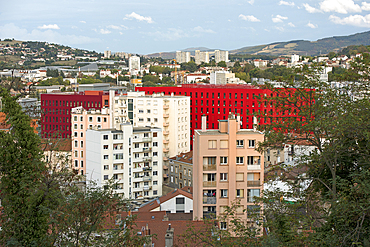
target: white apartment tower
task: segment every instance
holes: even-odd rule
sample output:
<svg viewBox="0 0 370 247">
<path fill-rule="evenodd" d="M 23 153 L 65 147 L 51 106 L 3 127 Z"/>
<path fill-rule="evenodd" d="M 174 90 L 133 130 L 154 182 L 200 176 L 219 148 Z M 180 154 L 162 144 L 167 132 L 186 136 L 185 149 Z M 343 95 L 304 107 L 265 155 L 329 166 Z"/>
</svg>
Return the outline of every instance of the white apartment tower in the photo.
<svg viewBox="0 0 370 247">
<path fill-rule="evenodd" d="M 190 151 L 190 97 L 186 96 L 172 96 L 159 94 L 145 95 L 145 92 L 128 92 L 127 95 L 122 95 L 116 96 L 110 101 L 114 103 L 114 121 L 122 123 L 128 122 L 132 123 L 134 127 L 143 127 L 148 126 L 161 128 L 163 136 L 163 151 L 165 157 L 170 157 Z"/>
<path fill-rule="evenodd" d="M 176 51 L 176 59 L 177 63 L 181 64 L 182 63 L 186 63 L 190 61 L 190 52 Z"/>
<path fill-rule="evenodd" d="M 111 56 L 111 51 L 110 50 L 106 50 L 105 52 L 104 50 L 104 58 L 108 58 L 108 60 Z"/>
<path fill-rule="evenodd" d="M 129 70 L 131 74 L 135 72 L 133 71 L 140 71 L 140 57 L 136 56 L 131 56 L 129 59 Z"/>
<path fill-rule="evenodd" d="M 215 50 L 215 62 L 218 63 L 222 61 L 229 62 L 228 55 L 228 51 L 225 51 Z"/>
<path fill-rule="evenodd" d="M 201 52 L 200 50 L 196 50 L 195 53 L 195 63 L 198 65 L 202 63 L 202 62 L 207 63 L 209 63 L 209 52 Z"/>
<path fill-rule="evenodd" d="M 116 124 L 116 128 L 108 129 L 88 129 L 86 132 L 87 168 L 89 175 L 88 179 L 96 182 L 98 186 L 103 186 L 107 184 L 109 180 L 114 180 L 116 188 L 115 192 L 121 194 L 126 198 L 132 198 L 143 199 L 156 197 L 162 195 L 163 168 L 162 161 L 162 136 L 161 129 L 148 127 L 140 128 L 133 128 L 132 124 Z"/>
</svg>

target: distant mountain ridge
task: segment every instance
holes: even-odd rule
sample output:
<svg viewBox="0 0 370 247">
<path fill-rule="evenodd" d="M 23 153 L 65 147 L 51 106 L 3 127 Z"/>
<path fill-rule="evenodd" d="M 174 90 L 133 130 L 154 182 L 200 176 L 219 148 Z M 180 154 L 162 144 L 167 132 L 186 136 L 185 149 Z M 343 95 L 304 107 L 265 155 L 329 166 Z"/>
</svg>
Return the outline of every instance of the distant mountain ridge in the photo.
<svg viewBox="0 0 370 247">
<path fill-rule="evenodd" d="M 316 41 L 299 40 L 295 40 L 286 42 L 275 42 L 270 44 L 253 46 L 245 47 L 234 50 L 228 51 L 232 54 L 242 54 L 265 55 L 273 55 L 277 56 L 282 55 L 289 55 L 293 54 L 306 55 L 314 56 L 322 54 L 326 54 L 332 51 L 338 51 L 347 46 L 352 45 L 370 45 L 370 31 L 365 31 L 367 32 L 357 33 L 352 35 L 344 36 L 336 36 L 320 39 Z"/>
</svg>

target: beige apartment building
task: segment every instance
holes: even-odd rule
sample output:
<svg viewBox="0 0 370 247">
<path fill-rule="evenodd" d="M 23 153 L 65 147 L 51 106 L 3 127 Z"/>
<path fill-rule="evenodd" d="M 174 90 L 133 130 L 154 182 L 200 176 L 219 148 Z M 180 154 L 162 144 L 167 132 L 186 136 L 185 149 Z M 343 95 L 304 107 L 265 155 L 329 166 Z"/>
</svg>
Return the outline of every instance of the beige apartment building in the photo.
<svg viewBox="0 0 370 247">
<path fill-rule="evenodd" d="M 202 129 L 195 130 L 194 137 L 193 164 L 193 190 L 194 200 L 193 219 L 210 218 L 216 217 L 223 214 L 225 206 L 229 206 L 236 200 L 240 199 L 240 206 L 236 213 L 244 220 L 248 221 L 248 211 L 255 209 L 254 200 L 255 196 L 259 197 L 263 188 L 264 174 L 264 156 L 255 150 L 257 143 L 263 141 L 264 135 L 260 132 L 253 129 L 240 129 L 240 120 L 231 114 L 227 120 L 219 120 L 219 129 L 206 129 L 206 116 L 202 116 Z M 221 228 L 227 228 L 227 222 L 221 222 Z"/>
</svg>

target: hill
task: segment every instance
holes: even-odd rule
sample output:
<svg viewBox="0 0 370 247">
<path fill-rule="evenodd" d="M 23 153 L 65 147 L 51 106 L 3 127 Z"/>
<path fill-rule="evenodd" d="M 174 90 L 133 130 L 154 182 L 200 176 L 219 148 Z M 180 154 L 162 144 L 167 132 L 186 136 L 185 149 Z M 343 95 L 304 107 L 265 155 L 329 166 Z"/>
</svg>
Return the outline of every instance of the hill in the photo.
<svg viewBox="0 0 370 247">
<path fill-rule="evenodd" d="M 295 40 L 286 42 L 277 42 L 269 44 L 263 45 L 245 47 L 238 49 L 230 51 L 230 54 L 242 54 L 265 55 L 274 55 L 274 56 L 295 54 L 315 56 L 315 55 L 326 54 L 332 51 L 338 51 L 348 46 L 353 45 L 370 45 L 370 31 L 366 31 L 368 32 L 359 33 L 347 36 L 337 36 L 320 39 L 316 41 L 299 40 Z"/>
</svg>

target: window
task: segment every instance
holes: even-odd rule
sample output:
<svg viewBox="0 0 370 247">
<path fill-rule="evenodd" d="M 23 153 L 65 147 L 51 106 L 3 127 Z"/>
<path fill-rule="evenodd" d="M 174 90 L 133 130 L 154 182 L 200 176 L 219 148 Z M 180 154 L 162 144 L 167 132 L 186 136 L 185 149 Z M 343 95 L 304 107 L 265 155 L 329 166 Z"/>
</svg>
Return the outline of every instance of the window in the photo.
<svg viewBox="0 0 370 247">
<path fill-rule="evenodd" d="M 220 229 L 223 230 L 227 230 L 227 222 L 220 222 Z"/>
<path fill-rule="evenodd" d="M 237 140 L 236 142 L 238 143 L 236 144 L 238 148 L 240 148 L 244 147 L 244 140 Z"/>
<path fill-rule="evenodd" d="M 220 197 L 225 198 L 229 197 L 228 196 L 228 190 L 226 189 L 221 189 L 220 192 Z"/>
<path fill-rule="evenodd" d="M 76 139 L 74 142 L 74 147 L 77 148 L 78 146 L 78 141 Z"/>
<path fill-rule="evenodd" d="M 94 121 L 93 120 L 92 116 L 91 118 L 90 116 L 88 120 L 90 121 L 88 122 L 90 122 Z"/>
<path fill-rule="evenodd" d="M 225 173 L 220 173 L 220 181 L 227 181 L 227 175 L 229 174 Z"/>
<path fill-rule="evenodd" d="M 103 140 L 108 140 L 108 135 L 103 135 Z"/>
<path fill-rule="evenodd" d="M 74 153 L 74 157 L 76 157 L 77 159 L 78 155 L 78 151 L 76 150 Z"/>
<path fill-rule="evenodd" d="M 216 143 L 217 145 L 217 141 L 215 140 L 209 140 L 208 143 L 208 148 L 211 149 L 216 149 L 217 148 Z"/>
<path fill-rule="evenodd" d="M 97 117 L 97 122 L 101 122 L 101 117 Z"/>
<path fill-rule="evenodd" d="M 153 185 L 158 185 L 158 181 L 153 181 Z"/>
<path fill-rule="evenodd" d="M 254 148 L 255 146 L 255 140 L 249 140 L 249 148 Z"/>
<path fill-rule="evenodd" d="M 228 163 L 228 157 L 226 156 L 222 157 L 221 155 L 220 160 L 220 164 L 223 165 L 227 165 Z"/>
<path fill-rule="evenodd" d="M 123 153 L 118 153 L 120 154 L 115 154 L 113 155 L 114 159 L 115 160 L 119 159 L 123 159 Z"/>
<path fill-rule="evenodd" d="M 83 161 L 81 159 L 80 163 L 80 167 L 84 167 Z"/>
<path fill-rule="evenodd" d="M 185 204 L 185 198 L 183 197 L 179 197 L 181 198 L 176 198 L 176 204 Z"/>
<path fill-rule="evenodd" d="M 158 164 L 158 162 L 157 161 L 153 161 L 153 166 L 157 166 Z"/>
<path fill-rule="evenodd" d="M 104 165 L 104 170 L 109 170 L 109 165 Z"/>
<path fill-rule="evenodd" d="M 123 139 L 123 134 L 114 134 L 113 136 L 113 140 L 119 140 Z"/>
<path fill-rule="evenodd" d="M 103 149 L 107 150 L 108 149 L 108 145 L 103 145 Z"/>
<path fill-rule="evenodd" d="M 76 132 L 74 132 L 74 137 L 78 137 L 78 133 Z"/>
<path fill-rule="evenodd" d="M 78 167 L 78 160 L 75 160 L 75 167 Z"/>
<path fill-rule="evenodd" d="M 153 190 L 153 195 L 157 195 L 157 190 Z"/>
<path fill-rule="evenodd" d="M 157 132 L 153 132 L 153 137 L 157 137 Z"/>
<path fill-rule="evenodd" d="M 203 164 L 206 165 L 215 165 L 216 163 L 216 157 L 203 157 Z"/>
<path fill-rule="evenodd" d="M 236 189 L 236 197 L 243 198 L 244 196 L 244 189 Z"/>
<path fill-rule="evenodd" d="M 153 171 L 153 176 L 158 176 L 158 171 Z"/>
<path fill-rule="evenodd" d="M 236 157 L 236 163 L 237 165 L 241 165 L 244 164 L 244 157 L 242 156 L 238 156 L 240 157 Z"/>
<path fill-rule="evenodd" d="M 158 147 L 158 142 L 153 142 L 153 147 Z"/>
<path fill-rule="evenodd" d="M 78 125 L 76 124 L 74 124 L 74 129 L 77 129 L 78 127 Z"/>
<path fill-rule="evenodd" d="M 236 181 L 244 181 L 244 173 L 236 173 Z"/>
<path fill-rule="evenodd" d="M 80 135 L 81 139 L 83 136 L 83 132 L 81 132 Z M 77 135 L 76 136 L 77 138 Z"/>
<path fill-rule="evenodd" d="M 108 160 L 109 159 L 109 155 L 104 155 L 103 158 L 104 160 Z"/>
<path fill-rule="evenodd" d="M 81 148 L 83 148 L 83 141 L 81 141 L 80 144 Z"/>
<path fill-rule="evenodd" d="M 158 156 L 158 152 L 153 152 L 153 156 Z"/>
<path fill-rule="evenodd" d="M 248 195 L 247 202 L 253 202 L 255 201 L 254 197 L 259 197 L 260 195 L 260 189 L 248 189 L 247 192 L 247 197 Z"/>
<path fill-rule="evenodd" d="M 104 180 L 108 180 L 108 175 L 104 175 Z"/>
</svg>

